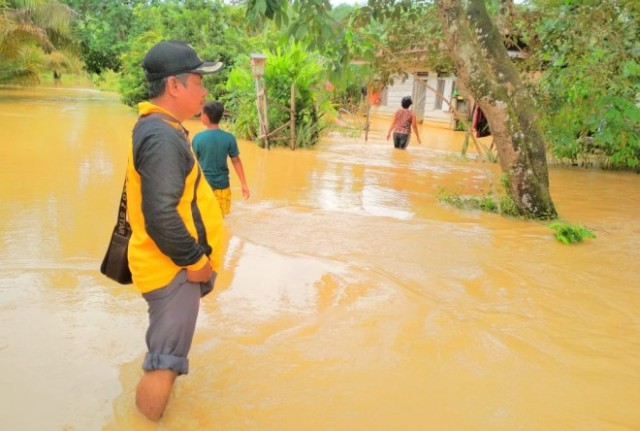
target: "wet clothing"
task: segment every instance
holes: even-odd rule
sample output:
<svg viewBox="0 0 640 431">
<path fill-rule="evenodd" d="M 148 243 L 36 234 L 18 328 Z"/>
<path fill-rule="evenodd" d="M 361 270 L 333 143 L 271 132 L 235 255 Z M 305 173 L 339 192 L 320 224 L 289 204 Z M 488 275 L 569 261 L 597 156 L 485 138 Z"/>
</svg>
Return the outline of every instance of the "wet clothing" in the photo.
<svg viewBox="0 0 640 431">
<path fill-rule="evenodd" d="M 215 195 L 218 201 L 223 216 L 229 215 L 231 204 L 231 196 L 232 196 L 230 188 L 224 189 L 213 189 Z"/>
<path fill-rule="evenodd" d="M 171 370 L 179 374 L 186 374 L 189 368 L 188 355 L 192 342 L 198 313 L 200 298 L 212 290 L 216 273 L 222 264 L 222 216 L 216 199 L 204 176 L 191 147 L 187 132 L 171 113 L 149 102 L 144 102 L 139 105 L 140 118 L 134 127 L 127 171 L 127 212 L 132 231 L 128 252 L 129 262 L 134 284 L 148 303 L 149 324 L 146 336 L 148 350 L 143 363 L 143 370 Z M 187 280 L 187 270 L 198 270 L 206 264 L 208 256 L 214 273 L 207 283 L 195 283 Z"/>
<path fill-rule="evenodd" d="M 140 117 L 134 129 L 127 171 L 127 210 L 132 232 L 128 250 L 130 267 L 134 284 L 140 292 L 145 293 L 167 286 L 182 269 L 197 270 L 203 267 L 208 255 L 213 271 L 219 271 L 222 261 L 221 239 L 223 219 L 216 199 L 197 162 L 184 128 L 169 112 L 149 102 L 139 104 Z"/>
<path fill-rule="evenodd" d="M 188 281 L 186 270 L 182 269 L 167 286 L 142 294 L 148 304 L 149 324 L 146 335 L 146 342 L 148 350 L 143 363 L 142 368 L 147 371 L 166 369 L 172 370 L 179 374 L 187 374 L 189 369 L 188 354 L 191 346 L 197 320 L 200 298 L 212 291 L 215 278 L 215 274 L 208 283 L 194 283 Z"/>
<path fill-rule="evenodd" d="M 236 157 L 240 155 L 237 142 L 235 138 L 232 134 L 220 129 L 208 129 L 196 134 L 193 139 L 193 149 L 200 164 L 207 180 L 213 189 L 225 189 L 230 187 L 229 176 L 229 170 L 227 162 L 227 157 Z"/>
<path fill-rule="evenodd" d="M 409 143 L 409 139 L 410 135 L 401 133 L 394 132 L 393 135 L 394 148 L 405 149 Z"/>
<path fill-rule="evenodd" d="M 412 117 L 414 117 L 411 110 L 402 108 L 397 110 L 394 116 L 394 121 L 396 122 L 394 130 L 395 133 L 410 135 L 411 133 Z"/>
<path fill-rule="evenodd" d="M 402 108 L 397 110 L 394 116 L 394 123 L 395 123 L 393 136 L 394 148 L 405 149 L 408 145 L 410 139 L 413 114 L 409 109 Z"/>
</svg>

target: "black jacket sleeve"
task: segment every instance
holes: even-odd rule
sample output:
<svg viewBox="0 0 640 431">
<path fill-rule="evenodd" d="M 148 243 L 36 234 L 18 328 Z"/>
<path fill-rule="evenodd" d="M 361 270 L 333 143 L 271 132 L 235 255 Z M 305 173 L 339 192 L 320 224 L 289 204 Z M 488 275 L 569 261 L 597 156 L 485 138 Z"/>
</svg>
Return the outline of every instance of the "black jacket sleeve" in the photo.
<svg viewBox="0 0 640 431">
<path fill-rule="evenodd" d="M 134 165 L 141 179 L 142 211 L 147 232 L 162 252 L 170 258 L 177 266 L 187 266 L 195 263 L 206 253 L 194 237 L 189 233 L 177 209 L 185 190 L 186 177 L 194 166 L 195 161 L 189 149 L 189 144 L 177 131 L 160 119 L 149 119 L 134 130 L 133 143 Z"/>
</svg>

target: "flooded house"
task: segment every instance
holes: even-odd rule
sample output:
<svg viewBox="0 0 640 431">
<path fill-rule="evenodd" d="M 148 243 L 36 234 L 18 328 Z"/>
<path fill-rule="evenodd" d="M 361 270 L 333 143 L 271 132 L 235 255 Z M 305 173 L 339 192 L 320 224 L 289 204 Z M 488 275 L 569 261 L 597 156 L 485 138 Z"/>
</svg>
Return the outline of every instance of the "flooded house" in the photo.
<svg viewBox="0 0 640 431">
<path fill-rule="evenodd" d="M 396 76 L 380 92 L 371 94 L 370 101 L 372 106 L 371 113 L 375 114 L 392 116 L 399 107 L 402 97 L 411 95 L 414 102 L 412 108 L 419 122 L 427 121 L 447 125 L 454 131 L 457 126 L 455 111 L 466 120 L 470 120 L 473 112 L 473 99 L 459 79 L 454 74 L 441 74 L 418 67 L 416 72 L 408 74 L 406 77 Z M 526 44 L 507 45 L 508 55 L 515 60 L 524 58 L 526 54 Z"/>
</svg>

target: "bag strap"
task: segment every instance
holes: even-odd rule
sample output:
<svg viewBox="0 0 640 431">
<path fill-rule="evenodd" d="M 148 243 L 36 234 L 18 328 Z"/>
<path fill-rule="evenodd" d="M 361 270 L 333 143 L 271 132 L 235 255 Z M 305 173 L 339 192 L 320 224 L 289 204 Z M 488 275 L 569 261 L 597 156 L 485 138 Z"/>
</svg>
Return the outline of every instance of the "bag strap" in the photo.
<svg viewBox="0 0 640 431">
<path fill-rule="evenodd" d="M 129 228 L 127 220 L 127 197 L 126 188 L 127 178 L 125 174 L 125 179 L 121 196 L 117 217 L 116 229 L 118 233 L 124 236 L 128 233 Z"/>
</svg>

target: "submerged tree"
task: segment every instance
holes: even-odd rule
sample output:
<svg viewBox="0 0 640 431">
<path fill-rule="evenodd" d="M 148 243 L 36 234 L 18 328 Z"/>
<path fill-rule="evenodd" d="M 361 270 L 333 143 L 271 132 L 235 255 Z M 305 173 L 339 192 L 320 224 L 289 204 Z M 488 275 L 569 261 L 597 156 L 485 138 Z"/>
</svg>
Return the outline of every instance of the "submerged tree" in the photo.
<svg viewBox="0 0 640 431">
<path fill-rule="evenodd" d="M 483 0 L 436 0 L 450 53 L 454 59 L 458 74 L 486 116 L 499 154 L 501 167 L 507 177 L 511 194 L 523 215 L 541 219 L 549 219 L 558 217 L 550 195 L 545 141 L 538 123 L 536 108 L 528 91 L 521 81 L 517 71 L 507 53 L 503 40 L 488 14 Z"/>
</svg>

